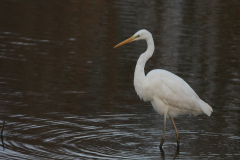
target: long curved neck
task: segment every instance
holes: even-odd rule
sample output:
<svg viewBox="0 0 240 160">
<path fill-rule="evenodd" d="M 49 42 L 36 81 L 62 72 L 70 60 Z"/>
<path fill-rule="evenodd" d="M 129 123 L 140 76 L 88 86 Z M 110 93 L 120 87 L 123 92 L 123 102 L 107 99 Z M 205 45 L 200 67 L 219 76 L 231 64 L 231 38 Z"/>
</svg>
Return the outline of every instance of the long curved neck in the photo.
<svg viewBox="0 0 240 160">
<path fill-rule="evenodd" d="M 147 43 L 147 51 L 140 55 L 140 56 L 137 62 L 134 75 L 134 83 L 135 89 L 137 93 L 140 97 L 141 98 L 143 98 L 143 96 L 141 96 L 142 90 L 146 87 L 144 87 L 146 84 L 145 80 L 146 78 L 144 68 L 147 61 L 153 54 L 154 50 L 154 42 L 152 37 L 148 37 L 150 38 L 146 39 Z"/>
</svg>

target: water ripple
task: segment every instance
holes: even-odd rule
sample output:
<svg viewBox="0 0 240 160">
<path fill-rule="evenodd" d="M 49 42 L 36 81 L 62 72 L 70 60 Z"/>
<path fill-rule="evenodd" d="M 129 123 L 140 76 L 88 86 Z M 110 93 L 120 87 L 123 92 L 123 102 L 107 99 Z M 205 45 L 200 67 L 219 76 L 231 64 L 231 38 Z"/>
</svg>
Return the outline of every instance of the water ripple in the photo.
<svg viewBox="0 0 240 160">
<path fill-rule="evenodd" d="M 93 158 L 96 159 L 140 159 L 144 159 L 153 158 L 153 156 L 148 154 L 149 150 L 158 150 L 159 142 L 154 139 L 160 139 L 161 131 L 155 129 L 147 130 L 144 126 L 149 124 L 147 123 L 140 124 L 136 123 L 130 123 L 129 119 L 133 122 L 136 120 L 146 120 L 149 115 L 142 115 L 141 118 L 134 114 L 122 114 L 102 115 L 91 118 L 67 114 L 62 114 L 63 118 L 62 120 L 53 120 L 49 118 L 42 118 L 24 115 L 12 115 L 11 118 L 16 121 L 7 124 L 9 128 L 13 127 L 15 129 L 5 132 L 4 136 L 4 140 L 6 148 L 4 152 L 11 153 L 18 158 L 23 157 L 27 159 L 33 158 L 32 156 L 42 158 L 50 156 L 57 159 L 64 157 L 64 159 L 79 158 L 79 157 L 89 159 Z M 183 139 L 183 147 L 187 148 L 192 139 L 196 142 L 199 138 L 205 141 L 211 137 L 224 137 L 236 140 L 240 139 L 238 136 L 222 134 L 210 132 L 205 132 L 200 130 L 197 132 L 193 130 L 181 130 L 180 134 Z M 168 150 L 175 146 L 175 142 L 170 142 L 174 139 L 175 132 L 173 128 L 171 130 L 166 132 L 166 136 L 169 140 L 165 143 L 164 150 Z M 148 151 L 144 155 L 139 155 L 138 152 L 144 150 Z M 215 153 L 211 153 L 210 157 L 218 156 Z M 20 119 L 25 120 L 25 123 L 20 123 Z M 46 115 L 56 115 L 55 113 L 49 113 Z M 99 123 L 91 123 L 89 122 L 101 122 Z M 184 155 L 184 151 L 179 153 Z M 30 133 L 34 131 L 35 135 Z M 206 155 L 202 155 L 202 157 L 206 157 Z M 126 124 L 127 121 L 130 124 Z M 157 157 L 160 155 L 154 155 Z"/>
</svg>

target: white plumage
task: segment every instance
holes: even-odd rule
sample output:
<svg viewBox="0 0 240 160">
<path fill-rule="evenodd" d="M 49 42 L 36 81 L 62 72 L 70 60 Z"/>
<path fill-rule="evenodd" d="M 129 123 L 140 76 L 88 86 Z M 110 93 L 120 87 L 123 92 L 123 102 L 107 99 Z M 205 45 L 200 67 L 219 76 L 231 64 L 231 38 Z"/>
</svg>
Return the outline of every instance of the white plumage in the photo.
<svg viewBox="0 0 240 160">
<path fill-rule="evenodd" d="M 201 100 L 191 87 L 182 79 L 179 77 L 165 70 L 158 69 L 154 70 L 153 70 L 147 74 L 146 78 L 148 83 L 145 84 L 147 84 L 145 92 L 150 99 L 146 99 L 150 101 L 155 109 L 159 114 L 163 114 L 163 115 L 167 113 L 168 116 L 175 117 L 178 115 L 181 115 L 187 113 L 195 115 L 202 113 L 206 113 L 209 117 L 212 111 L 208 104 Z M 162 107 L 166 108 L 164 113 L 163 111 L 162 113 Z M 159 105 L 163 103 L 163 106 Z"/>
<path fill-rule="evenodd" d="M 165 70 L 160 69 L 156 69 L 151 71 L 145 76 L 144 68 L 147 60 L 151 57 L 154 51 L 154 44 L 153 39 L 151 33 L 143 29 L 134 34 L 132 37 L 120 43 L 113 48 L 115 48 L 121 45 L 128 43 L 132 41 L 141 40 L 146 40 L 148 46 L 147 51 L 141 54 L 137 62 L 134 75 L 134 86 L 137 93 L 139 97 L 145 101 L 150 101 L 155 110 L 160 114 L 164 116 L 164 128 L 160 146 L 161 148 L 165 139 L 165 135 L 166 117 L 171 117 L 171 119 L 175 128 L 177 136 L 177 143 L 179 147 L 179 137 L 177 129 L 174 122 L 173 117 L 180 115 L 190 113 L 188 114 L 196 115 L 204 113 L 210 116 L 213 110 L 209 105 L 199 98 L 195 92 L 183 79 L 172 73 Z"/>
</svg>

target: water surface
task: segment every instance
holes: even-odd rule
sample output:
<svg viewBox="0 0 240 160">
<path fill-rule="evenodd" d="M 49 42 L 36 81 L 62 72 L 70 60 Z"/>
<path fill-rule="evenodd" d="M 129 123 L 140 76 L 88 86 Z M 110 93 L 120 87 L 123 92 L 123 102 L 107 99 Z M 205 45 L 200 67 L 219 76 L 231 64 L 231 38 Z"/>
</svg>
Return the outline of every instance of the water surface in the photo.
<svg viewBox="0 0 240 160">
<path fill-rule="evenodd" d="M 240 155 L 240 100 L 239 96 L 240 90 L 240 40 L 239 1 L 225 1 L 221 0 L 211 1 L 167 1 L 163 0 L 143 1 L 128 1 L 124 0 L 112 1 L 28 1 L 24 0 L 14 1 L 2 0 L 0 6 L 0 125 L 6 120 L 0 155 L 1 159 L 210 159 L 238 159 Z M 175 132 L 169 118 L 167 122 L 166 137 L 162 153 L 158 147 L 160 142 L 163 126 L 163 116 L 158 115 L 149 103 L 141 102 L 135 92 L 133 85 L 133 75 L 137 58 L 146 48 L 146 42 L 135 42 L 113 50 L 116 44 L 129 37 L 142 28 L 149 30 L 153 35 L 156 47 L 154 56 L 147 62 L 145 69 L 146 73 L 155 68 L 165 69 L 183 78 L 196 92 L 202 99 L 211 105 L 214 111 L 211 117 L 203 115 L 194 117 L 187 115 L 176 117 L 175 122 L 180 133 L 181 145 L 177 151 Z"/>
</svg>

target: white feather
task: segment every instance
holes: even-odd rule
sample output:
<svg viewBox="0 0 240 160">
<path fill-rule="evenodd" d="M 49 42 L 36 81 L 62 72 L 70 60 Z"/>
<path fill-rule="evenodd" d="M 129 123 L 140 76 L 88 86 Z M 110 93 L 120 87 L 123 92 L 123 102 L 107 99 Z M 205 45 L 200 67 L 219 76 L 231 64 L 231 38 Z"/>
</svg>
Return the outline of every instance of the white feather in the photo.
<svg viewBox="0 0 240 160">
<path fill-rule="evenodd" d="M 140 98 L 146 101 L 151 101 L 154 108 L 159 114 L 167 115 L 172 117 L 176 117 L 178 115 L 187 114 L 185 113 L 196 115 L 203 113 L 207 114 L 209 116 L 211 115 L 212 109 L 208 104 L 201 100 L 195 92 L 183 79 L 172 73 L 165 70 L 159 69 L 153 70 L 149 72 L 146 77 L 145 74 L 144 69 L 146 61 L 152 56 L 154 49 L 154 44 L 151 33 L 145 30 L 141 30 L 134 35 L 135 36 L 140 35 L 137 40 L 144 39 L 147 41 L 148 47 L 147 51 L 140 56 L 137 62 L 134 75 L 134 83 L 135 89 Z"/>
</svg>

